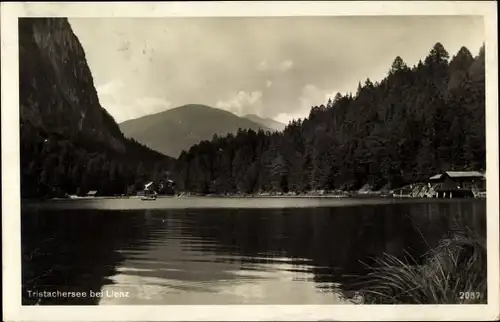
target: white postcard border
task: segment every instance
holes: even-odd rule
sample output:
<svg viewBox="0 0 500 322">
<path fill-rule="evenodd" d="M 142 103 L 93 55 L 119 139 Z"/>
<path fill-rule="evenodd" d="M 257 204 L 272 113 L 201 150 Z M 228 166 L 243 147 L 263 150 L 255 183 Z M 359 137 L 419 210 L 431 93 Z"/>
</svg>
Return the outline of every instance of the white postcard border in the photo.
<svg viewBox="0 0 500 322">
<path fill-rule="evenodd" d="M 491 320 L 499 317 L 500 268 L 499 263 L 498 114 L 498 77 L 497 6 L 495 1 L 482 2 L 438 1 L 339 1 L 253 2 L 153 2 L 51 3 L 1 3 L 1 62 L 2 84 L 1 98 L 2 160 L 2 190 L 3 304 L 5 321 L 144 321 L 219 320 L 224 321 L 247 320 L 376 320 Z M 37 306 L 21 306 L 20 192 L 19 153 L 19 131 L 18 34 L 17 17 L 154 17 L 265 16 L 324 16 L 328 15 L 484 15 L 486 42 L 486 85 L 487 207 L 488 293 L 488 305 L 368 305 L 358 306 L 336 305 L 243 305 L 127 306 L 102 306 L 88 307 L 66 306 L 55 307 Z"/>
</svg>

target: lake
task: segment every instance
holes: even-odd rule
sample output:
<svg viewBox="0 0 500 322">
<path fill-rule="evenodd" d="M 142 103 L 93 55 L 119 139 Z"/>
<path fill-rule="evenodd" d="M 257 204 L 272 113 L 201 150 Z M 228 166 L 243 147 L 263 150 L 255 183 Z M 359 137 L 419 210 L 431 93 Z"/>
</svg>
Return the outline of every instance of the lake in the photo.
<svg viewBox="0 0 500 322">
<path fill-rule="evenodd" d="M 136 199 L 62 200 L 38 203 L 22 202 L 23 304 L 57 305 L 158 304 L 324 304 L 349 303 L 344 297 L 350 297 L 360 276 L 366 273 L 366 264 L 384 253 L 402 256 L 407 252 L 417 259 L 445 236 L 459 218 L 482 235 L 486 235 L 486 200 L 432 200 L 365 198 L 176 198 L 172 197 L 148 201 Z M 43 291 L 60 292 L 40 295 Z"/>
</svg>

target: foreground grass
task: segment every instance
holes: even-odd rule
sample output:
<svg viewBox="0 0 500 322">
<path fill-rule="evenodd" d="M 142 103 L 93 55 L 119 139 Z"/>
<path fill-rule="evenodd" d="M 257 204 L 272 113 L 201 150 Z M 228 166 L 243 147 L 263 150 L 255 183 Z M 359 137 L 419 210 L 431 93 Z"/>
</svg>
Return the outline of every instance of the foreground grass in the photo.
<svg viewBox="0 0 500 322">
<path fill-rule="evenodd" d="M 420 265 L 410 264 L 417 262 L 410 257 L 410 261 L 402 261 L 394 256 L 386 254 L 379 258 L 375 259 L 375 264 L 368 267 L 370 272 L 367 276 L 360 293 L 364 296 L 364 304 L 487 304 L 486 247 L 486 240 L 475 235 L 470 231 L 452 232 L 449 237 L 442 239 L 436 247 L 425 254 Z"/>
</svg>

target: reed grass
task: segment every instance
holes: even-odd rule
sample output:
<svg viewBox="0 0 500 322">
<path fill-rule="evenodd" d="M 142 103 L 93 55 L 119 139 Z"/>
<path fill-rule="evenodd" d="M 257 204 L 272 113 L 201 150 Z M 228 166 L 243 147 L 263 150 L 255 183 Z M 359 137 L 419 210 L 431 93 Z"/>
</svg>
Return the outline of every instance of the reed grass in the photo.
<svg viewBox="0 0 500 322">
<path fill-rule="evenodd" d="M 487 304 L 486 247 L 486 239 L 465 228 L 453 231 L 439 242 L 437 246 L 430 250 L 424 255 L 419 265 L 408 253 L 404 261 L 392 255 L 385 253 L 380 257 L 375 259 L 373 265 L 366 265 L 369 271 L 363 282 L 360 292 L 363 296 L 365 304 Z"/>
</svg>

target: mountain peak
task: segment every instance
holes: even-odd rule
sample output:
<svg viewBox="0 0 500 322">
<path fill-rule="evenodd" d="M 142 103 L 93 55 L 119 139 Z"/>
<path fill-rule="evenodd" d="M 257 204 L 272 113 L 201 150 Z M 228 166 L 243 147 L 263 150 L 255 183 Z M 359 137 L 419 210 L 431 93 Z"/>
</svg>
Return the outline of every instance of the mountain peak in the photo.
<svg viewBox="0 0 500 322">
<path fill-rule="evenodd" d="M 230 112 L 202 104 L 187 104 L 158 113 L 141 117 L 136 119 L 126 121 L 120 124 L 120 128 L 127 137 L 133 138 L 139 142 L 147 146 L 170 156 L 176 157 L 180 154 L 182 150 L 187 150 L 192 146 L 204 140 L 210 140 L 214 134 L 221 136 L 231 133 L 235 134 L 240 129 L 250 129 L 257 131 L 261 129 L 265 131 L 271 131 L 275 129 L 263 123 L 247 118 L 238 116 Z"/>
<path fill-rule="evenodd" d="M 175 108 L 173 109 L 216 109 L 207 105 L 201 104 L 184 104 L 186 105 L 182 105 Z"/>
</svg>

